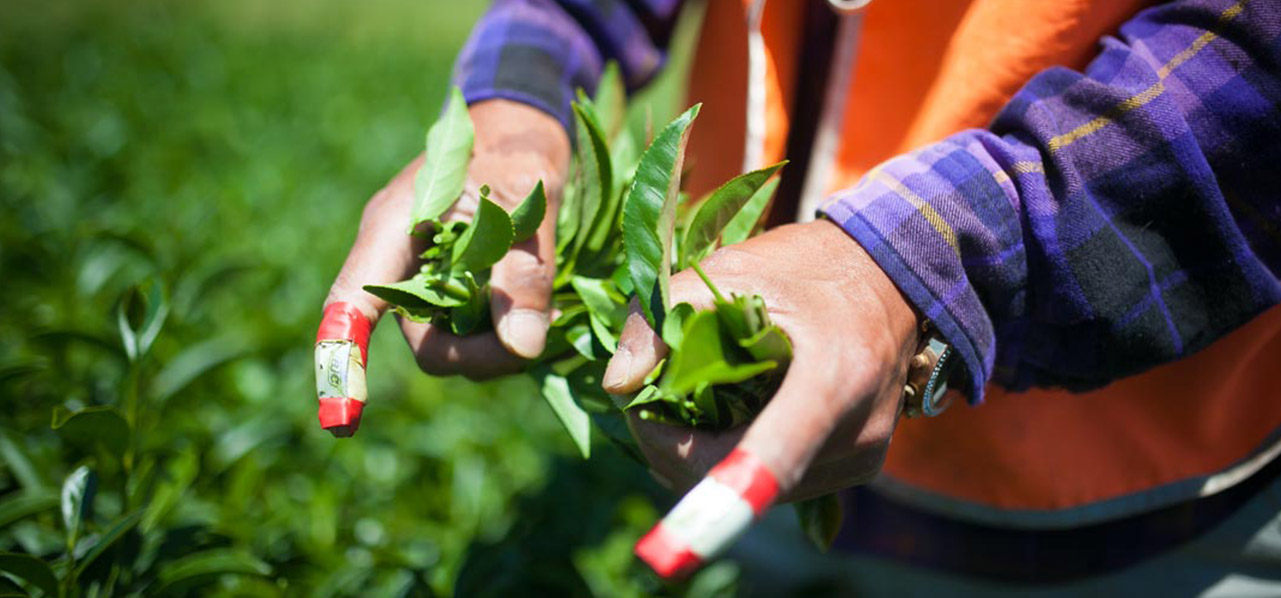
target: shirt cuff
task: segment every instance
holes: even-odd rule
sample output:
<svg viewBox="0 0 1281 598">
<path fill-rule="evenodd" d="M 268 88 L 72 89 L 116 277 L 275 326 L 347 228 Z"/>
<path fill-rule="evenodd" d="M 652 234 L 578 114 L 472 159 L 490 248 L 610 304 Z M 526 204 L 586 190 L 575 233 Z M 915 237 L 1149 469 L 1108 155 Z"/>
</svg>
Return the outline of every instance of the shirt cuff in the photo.
<svg viewBox="0 0 1281 598">
<path fill-rule="evenodd" d="M 967 386 L 960 389 L 976 404 L 982 402 L 984 386 L 992 375 L 996 343 L 993 323 L 979 293 L 989 294 L 990 289 L 977 290 L 972 284 L 966 267 L 1006 266 L 1007 270 L 1023 272 L 1021 244 L 998 231 L 1010 227 L 1009 193 L 1002 186 L 1000 168 L 969 152 L 963 143 L 947 141 L 887 162 L 869 172 L 856 186 L 833 195 L 819 211 L 840 226 L 862 246 L 920 312 L 956 350 L 967 372 Z M 986 278 L 1018 280 L 1019 276 L 991 277 L 984 273 Z"/>
</svg>

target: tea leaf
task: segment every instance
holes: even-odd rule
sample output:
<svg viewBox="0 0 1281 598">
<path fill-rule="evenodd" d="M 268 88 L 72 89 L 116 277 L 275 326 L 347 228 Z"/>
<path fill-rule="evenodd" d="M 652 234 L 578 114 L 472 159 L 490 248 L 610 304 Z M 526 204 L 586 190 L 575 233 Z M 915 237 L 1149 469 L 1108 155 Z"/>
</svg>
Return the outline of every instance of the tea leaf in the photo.
<svg viewBox="0 0 1281 598">
<path fill-rule="evenodd" d="M 611 290 L 612 281 L 576 276 L 571 279 L 571 284 L 588 310 L 592 328 L 603 346 L 612 354 L 617 347 L 617 336 L 614 331 L 621 331 L 626 315 L 626 299 Z"/>
<path fill-rule="evenodd" d="M 511 217 L 514 230 L 513 243 L 518 243 L 533 237 L 545 217 L 547 202 L 543 184 L 541 179 L 517 208 L 512 212 Z"/>
<path fill-rule="evenodd" d="M 779 184 L 781 179 L 773 178 L 768 181 L 757 190 L 737 214 L 730 221 L 725 227 L 721 235 L 721 246 L 729 246 L 743 241 L 751 236 L 762 215 L 769 205 L 772 197 Z"/>
<path fill-rule="evenodd" d="M 778 364 L 772 361 L 750 362 L 745 363 L 734 354 L 734 349 L 726 347 L 715 311 L 700 311 L 693 314 L 684 326 L 684 337 L 679 351 L 674 351 L 669 357 L 669 362 L 659 384 L 665 395 L 684 395 L 694 391 L 702 384 L 710 385 L 738 383 L 775 368 Z"/>
<path fill-rule="evenodd" d="M 206 373 L 247 354 L 252 350 L 249 341 L 238 335 L 226 335 L 212 338 L 190 346 L 168 363 L 156 376 L 151 385 L 153 400 L 162 403 Z"/>
<path fill-rule="evenodd" d="M 126 292 L 119 305 L 117 312 L 117 326 L 129 361 L 134 362 L 147 353 L 163 325 L 169 310 L 169 305 L 163 286 L 157 282 L 149 281 Z"/>
<path fill-rule="evenodd" d="M 140 509 L 133 512 L 119 520 L 100 536 L 87 554 L 76 563 L 76 576 L 80 575 L 104 552 L 118 541 L 138 524 L 144 512 Z"/>
<path fill-rule="evenodd" d="M 644 314 L 651 327 L 660 330 L 669 299 L 669 284 L 675 220 L 675 210 L 689 129 L 701 106 L 695 105 L 662 130 L 642 156 L 623 209 L 623 239 L 630 276 Z"/>
<path fill-rule="evenodd" d="M 34 466 L 23 448 L 21 448 L 13 441 L 5 430 L 0 429 L 0 455 L 4 460 L 12 475 L 26 491 L 43 491 L 46 487 L 46 483 L 39 469 Z"/>
<path fill-rule="evenodd" d="M 61 489 L 61 510 L 67 537 L 67 544 L 70 548 L 75 545 L 85 520 L 91 512 L 96 488 L 96 477 L 87 466 L 80 466 L 67 476 Z"/>
<path fill-rule="evenodd" d="M 51 426 L 71 442 L 88 444 L 96 443 L 118 458 L 123 456 L 127 447 L 131 431 L 129 425 L 119 411 L 110 406 L 97 406 L 85 408 L 74 412 L 58 405 L 53 411 Z"/>
<path fill-rule="evenodd" d="M 149 503 L 146 507 L 141 526 L 144 533 L 153 530 L 178 503 L 195 479 L 200 469 L 199 459 L 193 451 L 186 450 L 169 460 L 165 468 L 166 478 L 158 483 Z"/>
<path fill-rule="evenodd" d="M 790 340 L 780 328 L 771 325 L 752 337 L 738 340 L 738 344 L 756 360 L 772 360 L 782 363 L 790 361 L 792 353 Z"/>
<path fill-rule="evenodd" d="M 44 561 L 31 555 L 8 552 L 0 552 L 0 571 L 8 573 L 27 582 L 43 591 L 46 596 L 59 596 L 57 579 L 50 565 Z"/>
<path fill-rule="evenodd" d="M 590 458 L 591 447 L 590 438 L 590 417 L 578 404 L 574 399 L 568 380 L 564 377 L 549 373 L 545 373 L 541 382 L 541 391 L 542 395 L 570 436 L 584 459 Z"/>
<path fill-rule="evenodd" d="M 612 140 L 616 138 L 623 129 L 626 121 L 626 90 L 622 80 L 621 72 L 616 62 L 608 61 L 598 81 L 594 100 L 599 116 L 599 121 L 608 139 Z"/>
<path fill-rule="evenodd" d="M 815 546 L 822 552 L 827 552 L 834 542 L 840 530 L 844 517 L 844 509 L 839 494 L 833 493 L 811 499 L 794 503 L 795 509 L 801 529 Z"/>
<path fill-rule="evenodd" d="M 482 324 L 488 323 L 489 307 L 488 292 L 480 287 L 471 271 L 464 271 L 461 278 L 469 296 L 469 300 L 465 304 L 449 309 L 449 316 L 451 332 L 458 336 L 466 335 L 478 330 Z"/>
<path fill-rule="evenodd" d="M 512 220 L 504 209 L 485 197 L 481 197 L 474 219 L 454 244 L 451 259 L 452 269 L 457 272 L 466 271 L 478 273 L 488 269 L 502 258 L 510 249 L 514 235 Z"/>
<path fill-rule="evenodd" d="M 679 263 L 683 265 L 699 261 L 714 249 L 718 238 L 732 220 L 775 173 L 788 162 L 784 161 L 759 170 L 752 171 L 735 177 L 718 188 L 701 204 L 685 235 L 681 250 L 682 258 Z"/>
<path fill-rule="evenodd" d="M 580 173 L 579 184 L 580 199 L 577 206 L 579 222 L 572 254 L 577 255 L 590 238 L 602 237 L 611 231 L 612 167 L 608 147 L 594 105 L 580 92 L 579 100 L 572 105 L 575 117 L 577 141 L 577 161 Z"/>
<path fill-rule="evenodd" d="M 684 328 L 687 322 L 695 312 L 693 306 L 687 303 L 680 303 L 673 307 L 668 313 L 661 332 L 661 339 L 670 347 L 682 347 L 684 340 Z"/>
<path fill-rule="evenodd" d="M 271 566 L 251 554 L 236 549 L 216 548 L 183 557 L 163 567 L 158 576 L 158 594 L 175 595 L 196 584 L 209 581 L 213 577 L 229 574 L 265 576 L 271 574 Z"/>
<path fill-rule="evenodd" d="M 14 522 L 29 516 L 52 508 L 59 503 L 58 497 L 52 493 L 44 492 L 36 493 L 16 493 L 0 503 L 0 529 Z"/>
<path fill-rule="evenodd" d="M 435 307 L 453 307 L 465 304 L 468 299 L 459 297 L 457 292 L 450 292 L 450 288 L 443 282 L 437 285 L 433 286 L 431 281 L 425 275 L 417 275 L 408 280 L 382 285 L 365 285 L 363 289 L 391 303 L 411 310 Z"/>
<path fill-rule="evenodd" d="M 439 218 L 455 203 L 463 191 L 474 142 L 474 129 L 461 90 L 455 86 L 451 91 L 446 107 L 439 119 L 429 129 L 426 139 L 426 159 L 416 176 L 415 185 L 416 199 L 412 215 L 411 231 L 423 222 Z"/>
</svg>

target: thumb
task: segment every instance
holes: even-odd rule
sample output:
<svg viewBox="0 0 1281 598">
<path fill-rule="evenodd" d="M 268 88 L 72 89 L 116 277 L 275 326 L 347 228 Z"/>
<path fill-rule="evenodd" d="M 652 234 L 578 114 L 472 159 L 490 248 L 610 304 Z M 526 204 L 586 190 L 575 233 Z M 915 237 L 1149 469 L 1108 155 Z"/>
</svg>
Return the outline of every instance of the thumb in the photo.
<svg viewBox="0 0 1281 598">
<path fill-rule="evenodd" d="M 534 359 L 543 352 L 551 319 L 551 297 L 556 271 L 555 223 L 559 199 L 557 190 L 553 187 L 547 198 L 547 209 L 543 220 L 533 237 L 513 245 L 511 249 L 491 270 L 491 314 L 498 340 L 511 353 L 523 359 Z M 503 202 L 514 207 L 516 201 Z"/>
<path fill-rule="evenodd" d="M 610 394 L 623 395 L 637 392 L 644 384 L 644 380 L 648 375 L 668 353 L 668 348 L 659 336 L 648 324 L 637 300 L 633 299 L 629 307 L 629 313 L 619 340 L 617 348 L 610 360 L 602 380 L 603 389 Z"/>
<path fill-rule="evenodd" d="M 794 488 L 844 415 L 851 401 L 840 399 L 834 373 L 825 372 L 821 360 L 808 359 L 799 352 L 776 394 L 749 427 L 736 447 L 709 472 L 635 547 L 636 554 L 664 578 L 682 578 L 728 547 L 774 504 L 778 497 Z"/>
</svg>

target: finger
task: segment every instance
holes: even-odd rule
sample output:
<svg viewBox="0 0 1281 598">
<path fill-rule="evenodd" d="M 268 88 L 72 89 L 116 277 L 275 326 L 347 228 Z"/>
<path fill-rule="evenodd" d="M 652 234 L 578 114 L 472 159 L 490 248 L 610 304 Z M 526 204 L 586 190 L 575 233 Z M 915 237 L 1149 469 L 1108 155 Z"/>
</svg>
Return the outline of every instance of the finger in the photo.
<svg viewBox="0 0 1281 598">
<path fill-rule="evenodd" d="M 555 273 L 555 218 L 557 202 L 550 196 L 546 214 L 535 236 L 514 245 L 507 255 L 494 266 L 491 273 L 491 313 L 498 339 L 507 350 L 520 357 L 530 359 L 538 357 L 545 348 L 547 334 L 550 323 L 551 296 Z M 530 184 L 531 189 L 536 181 Z"/>
<path fill-rule="evenodd" d="M 635 392 L 643 386 L 646 377 L 668 353 L 668 348 L 661 338 L 648 324 L 638 302 L 632 299 L 627 319 L 616 350 L 609 362 L 602 380 L 603 389 L 610 394 L 623 395 Z"/>
<path fill-rule="evenodd" d="M 748 428 L 738 445 L 707 474 L 677 505 L 669 514 L 636 545 L 636 553 L 661 576 L 668 578 L 682 577 L 725 549 L 775 502 L 780 494 L 795 488 L 805 470 L 849 409 L 850 400 L 843 400 L 835 373 L 821 365 L 826 362 L 807 353 L 803 345 L 797 347 L 794 361 L 777 393 Z"/>
<path fill-rule="evenodd" d="M 415 247 L 414 239 L 404 234 L 404 223 L 408 221 L 412 194 L 410 187 L 413 174 L 422 165 L 422 155 L 411 163 L 366 205 L 356 240 L 325 301 L 322 319 L 317 334 L 315 354 L 317 377 L 318 416 L 322 427 L 338 437 L 348 437 L 356 432 L 367 397 L 365 375 L 368 359 L 368 341 L 373 326 L 387 307 L 386 303 L 363 290 L 363 285 L 391 282 L 406 278 L 413 267 L 414 257 L 421 248 Z"/>
<path fill-rule="evenodd" d="M 507 351 L 493 331 L 465 336 L 454 335 L 429 324 L 401 319 L 401 328 L 406 340 L 414 354 L 419 368 L 430 375 L 442 376 L 459 374 L 474 380 L 486 379 L 521 371 L 525 361 Z"/>
<path fill-rule="evenodd" d="M 668 353 L 669 349 L 658 334 L 649 325 L 637 300 L 633 299 L 629 306 L 629 313 L 615 353 L 611 359 L 602 380 L 602 386 L 609 394 L 622 395 L 637 392 L 644 384 L 644 380 Z M 686 270 L 673 276 L 670 283 L 672 305 L 689 302 L 696 309 L 710 309 L 713 305 L 713 296 L 707 286 L 694 272 Z M 706 261 L 708 275 L 713 279 L 717 278 L 714 258 Z"/>
<path fill-rule="evenodd" d="M 746 430 L 745 426 L 722 431 L 707 431 L 689 427 L 642 420 L 633 413 L 628 413 L 628 423 L 634 437 L 640 440 L 637 444 L 653 471 L 667 481 L 672 490 L 682 493 L 686 492 L 701 480 L 711 468 L 723 459 L 740 441 Z"/>
<path fill-rule="evenodd" d="M 426 248 L 423 240 L 405 234 L 406 223 L 410 222 L 413 199 L 412 186 L 413 176 L 423 164 L 423 156 L 419 155 L 368 202 L 363 213 L 355 242 L 331 288 L 325 302 L 325 307 L 338 302 L 353 305 L 374 325 L 388 306 L 385 301 L 363 290 L 364 285 L 392 283 L 407 278 L 414 272 L 417 255 Z"/>
</svg>

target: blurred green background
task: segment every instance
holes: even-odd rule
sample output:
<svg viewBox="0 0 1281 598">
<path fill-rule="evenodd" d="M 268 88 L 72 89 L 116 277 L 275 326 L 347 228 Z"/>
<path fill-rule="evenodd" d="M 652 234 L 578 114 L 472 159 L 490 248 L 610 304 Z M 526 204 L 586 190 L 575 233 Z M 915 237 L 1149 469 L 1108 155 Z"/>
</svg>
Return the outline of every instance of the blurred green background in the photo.
<svg viewBox="0 0 1281 598">
<path fill-rule="evenodd" d="M 479 384 L 420 375 L 394 327 L 385 325 L 373 338 L 366 422 L 355 439 L 335 441 L 316 424 L 311 350 L 322 299 L 354 235 L 362 203 L 422 147 L 423 133 L 439 108 L 454 56 L 485 3 L 432 0 L 41 1 L 7 0 L 0 23 L 0 423 L 0 595 L 227 595 L 260 596 L 574 595 L 717 594 L 735 592 L 740 565 L 728 559 L 681 587 L 665 588 L 630 557 L 631 545 L 673 501 L 639 466 L 605 443 L 584 463 L 530 384 L 524 378 Z M 679 72 L 640 99 L 661 123 L 678 105 Z"/>
</svg>

